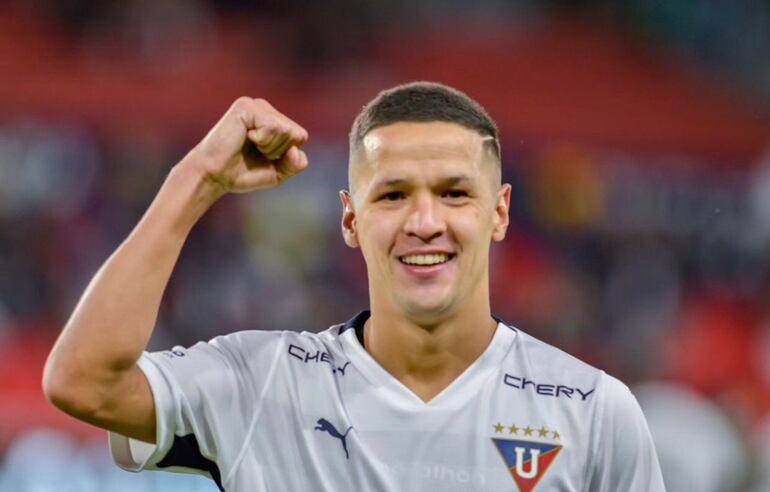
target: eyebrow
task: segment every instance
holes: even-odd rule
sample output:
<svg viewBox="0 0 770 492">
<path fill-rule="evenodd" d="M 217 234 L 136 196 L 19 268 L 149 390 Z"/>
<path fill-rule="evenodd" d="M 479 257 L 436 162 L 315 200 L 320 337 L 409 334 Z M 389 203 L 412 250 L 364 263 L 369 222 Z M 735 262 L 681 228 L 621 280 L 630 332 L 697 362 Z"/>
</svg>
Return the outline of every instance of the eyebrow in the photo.
<svg viewBox="0 0 770 492">
<path fill-rule="evenodd" d="M 471 183 L 475 180 L 465 175 L 459 175 L 457 176 L 452 176 L 445 178 L 441 180 L 441 184 L 448 186 L 453 186 L 459 184 Z"/>
<path fill-rule="evenodd" d="M 407 183 L 407 181 L 403 179 L 388 179 L 390 180 L 381 181 L 374 184 L 371 188 L 374 190 L 385 188 L 396 187 L 401 186 Z"/>
<path fill-rule="evenodd" d="M 450 176 L 439 180 L 439 184 L 443 186 L 452 186 L 463 183 L 469 183 L 474 181 L 473 179 L 465 175 L 457 175 L 455 176 Z M 390 179 L 375 183 L 370 189 L 376 190 L 384 188 L 397 187 L 409 184 L 407 180 L 399 178 Z"/>
</svg>

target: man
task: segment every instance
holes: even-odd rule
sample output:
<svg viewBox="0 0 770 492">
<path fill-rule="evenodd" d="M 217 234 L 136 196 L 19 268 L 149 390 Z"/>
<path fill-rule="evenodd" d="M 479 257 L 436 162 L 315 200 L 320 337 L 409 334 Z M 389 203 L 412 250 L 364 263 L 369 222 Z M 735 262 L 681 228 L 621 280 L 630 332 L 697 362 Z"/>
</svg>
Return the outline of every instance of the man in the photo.
<svg viewBox="0 0 770 492">
<path fill-rule="evenodd" d="M 621 382 L 491 317 L 488 283 L 490 241 L 505 238 L 511 186 L 501 184 L 499 142 L 495 123 L 477 103 L 458 91 L 436 83 L 413 83 L 383 92 L 359 114 L 350 133 L 349 191 L 341 192 L 343 237 L 347 245 L 361 249 L 368 270 L 370 309 L 319 334 L 284 332 L 239 332 L 188 348 L 144 355 L 164 289 L 184 241 L 196 221 L 223 195 L 276 186 L 309 165 L 302 147 L 309 137 L 305 130 L 261 99 L 239 98 L 203 140 L 175 166 L 140 223 L 92 280 L 50 355 L 43 378 L 46 395 L 59 409 L 110 432 L 111 451 L 119 465 L 129 470 L 154 469 L 206 474 L 226 491 L 307 490 L 343 491 L 520 490 L 663 491 L 663 486 L 647 426 L 634 397 Z"/>
</svg>

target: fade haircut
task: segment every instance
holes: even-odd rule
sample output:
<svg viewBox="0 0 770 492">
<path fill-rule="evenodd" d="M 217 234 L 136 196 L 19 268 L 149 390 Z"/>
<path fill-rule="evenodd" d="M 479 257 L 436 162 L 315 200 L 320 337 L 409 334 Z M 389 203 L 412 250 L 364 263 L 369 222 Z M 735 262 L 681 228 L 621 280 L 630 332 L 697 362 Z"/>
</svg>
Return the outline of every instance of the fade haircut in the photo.
<svg viewBox="0 0 770 492">
<path fill-rule="evenodd" d="M 489 146 L 495 161 L 497 176 L 500 171 L 500 146 L 497 125 L 481 105 L 461 91 L 440 83 L 420 81 L 400 85 L 380 92 L 373 100 L 366 104 L 354 120 L 349 136 L 350 153 L 349 180 L 352 188 L 354 156 L 361 147 L 364 137 L 371 131 L 377 128 L 399 122 L 445 122 L 458 124 L 485 137 L 485 145 Z"/>
</svg>

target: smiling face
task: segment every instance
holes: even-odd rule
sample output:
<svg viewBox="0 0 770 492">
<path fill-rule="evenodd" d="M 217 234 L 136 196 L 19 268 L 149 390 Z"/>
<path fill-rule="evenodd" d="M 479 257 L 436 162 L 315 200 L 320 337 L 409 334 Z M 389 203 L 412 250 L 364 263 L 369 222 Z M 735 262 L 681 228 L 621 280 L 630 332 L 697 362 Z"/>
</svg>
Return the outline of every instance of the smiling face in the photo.
<svg viewBox="0 0 770 492">
<path fill-rule="evenodd" d="M 342 224 L 345 241 L 349 246 L 361 248 L 367 267 L 372 308 L 399 313 L 420 322 L 438 322 L 471 303 L 484 303 L 488 311 L 488 262 L 490 240 L 503 240 L 507 226 L 510 185 L 500 186 L 499 167 L 483 136 L 455 123 L 436 122 L 422 123 L 400 122 L 376 128 L 368 133 L 351 159 L 351 196 L 343 192 L 341 198 L 344 206 Z"/>
</svg>

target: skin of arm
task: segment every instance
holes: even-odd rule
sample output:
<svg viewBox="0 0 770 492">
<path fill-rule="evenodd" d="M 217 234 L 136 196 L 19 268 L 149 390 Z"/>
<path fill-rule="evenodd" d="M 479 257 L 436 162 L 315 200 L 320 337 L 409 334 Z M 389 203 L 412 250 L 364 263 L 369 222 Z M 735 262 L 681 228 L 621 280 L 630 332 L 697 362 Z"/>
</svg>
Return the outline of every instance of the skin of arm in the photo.
<svg viewBox="0 0 770 492">
<path fill-rule="evenodd" d="M 307 157 L 300 147 L 309 139 L 306 131 L 263 100 L 244 97 L 236 101 L 202 141 L 197 145 L 172 169 L 152 203 L 136 227 L 96 273 L 83 294 L 48 357 L 43 374 L 43 391 L 50 402 L 64 412 L 98 427 L 147 442 L 155 442 L 156 431 L 154 403 L 148 382 L 136 364 L 152 335 L 162 296 L 185 241 L 196 222 L 219 198 L 228 193 L 243 193 L 276 186 L 307 167 Z"/>
</svg>

